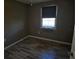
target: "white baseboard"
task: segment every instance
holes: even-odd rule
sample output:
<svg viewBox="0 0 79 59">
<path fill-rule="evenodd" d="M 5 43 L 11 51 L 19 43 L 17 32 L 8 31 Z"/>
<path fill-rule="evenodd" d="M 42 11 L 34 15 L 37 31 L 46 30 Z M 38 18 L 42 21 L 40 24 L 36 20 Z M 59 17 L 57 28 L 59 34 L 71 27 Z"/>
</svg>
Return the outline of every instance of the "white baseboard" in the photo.
<svg viewBox="0 0 79 59">
<path fill-rule="evenodd" d="M 31 35 L 28 35 L 23 38 L 11 44 L 4 48 L 4 50 L 5 50 L 14 45 L 24 40 L 24 39 L 28 39 L 26 38 L 31 37 L 44 40 L 55 42 L 60 44 L 71 45 L 71 43 L 59 41 L 55 40 L 42 37 L 35 36 Z"/>
<path fill-rule="evenodd" d="M 71 45 L 71 43 L 59 41 L 47 38 L 41 37 L 30 35 L 28 36 L 31 37 L 44 40 L 55 42 L 60 44 Z"/>
<path fill-rule="evenodd" d="M 14 45 L 20 42 L 29 37 L 29 35 L 28 35 L 23 38 L 11 44 L 4 48 L 4 50 L 5 50 Z"/>
</svg>

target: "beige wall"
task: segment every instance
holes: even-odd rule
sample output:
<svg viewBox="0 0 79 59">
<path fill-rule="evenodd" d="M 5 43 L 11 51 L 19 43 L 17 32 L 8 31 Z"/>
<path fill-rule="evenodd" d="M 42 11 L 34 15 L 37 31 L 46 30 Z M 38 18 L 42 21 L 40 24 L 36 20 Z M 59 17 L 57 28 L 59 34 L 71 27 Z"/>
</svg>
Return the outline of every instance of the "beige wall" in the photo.
<svg viewBox="0 0 79 59">
<path fill-rule="evenodd" d="M 68 42 L 72 42 L 72 38 L 74 25 L 74 0 L 54 0 L 52 1 L 43 3 L 33 4 L 33 6 L 31 7 L 29 7 L 28 12 L 29 10 L 28 16 L 29 28 L 28 26 L 29 30 L 29 34 L 35 35 L 36 36 L 40 36 L 50 38 L 54 40 L 63 41 Z M 41 7 L 45 6 L 49 6 L 47 5 L 57 5 L 58 7 L 58 11 L 56 23 L 56 30 L 49 31 L 49 30 L 40 29 L 40 26 L 41 22 L 40 24 L 41 20 Z"/>
<path fill-rule="evenodd" d="M 5 12 L 4 16 L 5 14 L 4 19 L 5 24 L 4 25 L 5 29 L 4 33 L 5 32 L 4 34 L 6 35 L 4 36 L 6 40 L 5 41 L 5 46 L 6 46 L 12 43 L 13 42 L 14 42 L 22 37 L 26 36 L 27 34 L 27 6 L 25 4 L 18 2 L 17 2 L 14 0 L 5 0 L 4 3 L 5 4 L 4 7 L 4 14 Z"/>
</svg>

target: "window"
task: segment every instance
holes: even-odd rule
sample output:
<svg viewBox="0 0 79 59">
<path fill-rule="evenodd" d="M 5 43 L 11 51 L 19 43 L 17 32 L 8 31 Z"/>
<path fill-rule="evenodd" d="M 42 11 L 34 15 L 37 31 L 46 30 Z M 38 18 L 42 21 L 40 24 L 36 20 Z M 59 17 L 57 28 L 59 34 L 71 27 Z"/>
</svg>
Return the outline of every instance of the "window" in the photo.
<svg viewBox="0 0 79 59">
<path fill-rule="evenodd" d="M 56 6 L 50 6 L 46 7 L 43 7 L 42 10 L 42 28 L 46 28 L 50 29 L 55 28 L 55 24 L 56 16 Z"/>
</svg>

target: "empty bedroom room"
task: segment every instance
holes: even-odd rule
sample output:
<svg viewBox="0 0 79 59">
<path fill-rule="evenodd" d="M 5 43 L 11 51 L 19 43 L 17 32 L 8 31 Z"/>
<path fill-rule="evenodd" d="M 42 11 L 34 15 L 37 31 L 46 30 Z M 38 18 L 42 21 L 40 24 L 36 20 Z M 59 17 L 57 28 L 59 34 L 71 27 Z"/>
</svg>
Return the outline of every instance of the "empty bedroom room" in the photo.
<svg viewBox="0 0 79 59">
<path fill-rule="evenodd" d="M 72 59 L 69 57 L 73 57 L 71 58 L 74 59 L 74 52 L 72 50 L 72 43 L 74 40 L 74 26 L 75 18 L 74 14 L 75 10 L 74 12 L 75 6 L 74 8 L 75 4 L 75 0 L 4 0 L 4 39 L 5 37 L 4 42 L 4 58 L 7 59 Z"/>
</svg>

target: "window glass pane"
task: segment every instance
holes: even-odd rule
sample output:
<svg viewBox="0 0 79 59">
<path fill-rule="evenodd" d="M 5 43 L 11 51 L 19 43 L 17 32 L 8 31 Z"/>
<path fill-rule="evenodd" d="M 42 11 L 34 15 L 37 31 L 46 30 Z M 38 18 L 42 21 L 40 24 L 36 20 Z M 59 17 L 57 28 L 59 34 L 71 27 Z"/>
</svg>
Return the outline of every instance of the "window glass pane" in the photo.
<svg viewBox="0 0 79 59">
<path fill-rule="evenodd" d="M 47 28 L 51 28 L 55 27 L 55 18 L 42 18 L 42 27 Z"/>
</svg>

